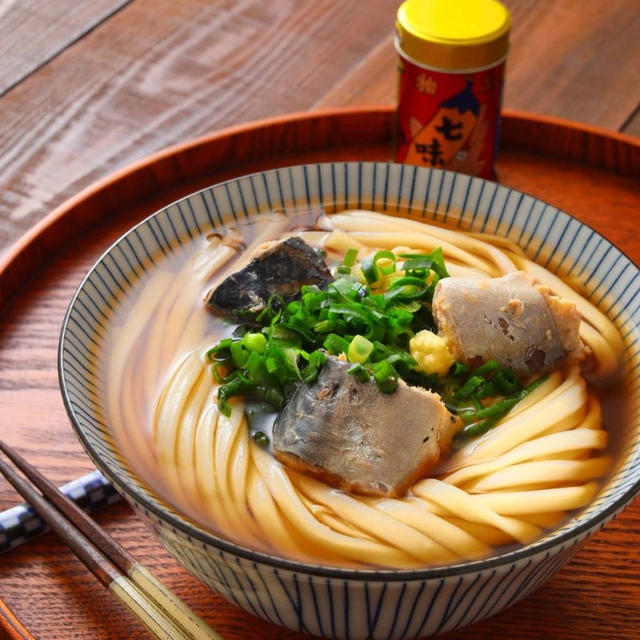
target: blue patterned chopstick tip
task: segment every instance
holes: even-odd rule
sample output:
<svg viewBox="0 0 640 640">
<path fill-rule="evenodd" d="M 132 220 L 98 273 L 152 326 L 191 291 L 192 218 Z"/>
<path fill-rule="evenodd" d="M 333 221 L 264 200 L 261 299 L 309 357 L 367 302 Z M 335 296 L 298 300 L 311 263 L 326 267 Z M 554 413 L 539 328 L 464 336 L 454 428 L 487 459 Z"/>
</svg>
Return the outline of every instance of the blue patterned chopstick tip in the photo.
<svg viewBox="0 0 640 640">
<path fill-rule="evenodd" d="M 0 512 L 0 553 L 13 549 L 21 544 L 49 531 L 48 527 L 39 517 L 28 504 L 21 504 Z M 118 502 L 121 498 L 107 479 L 97 470 L 82 477 L 72 481 L 60 487 L 62 492 L 84 510 L 90 513 L 105 506 Z"/>
</svg>

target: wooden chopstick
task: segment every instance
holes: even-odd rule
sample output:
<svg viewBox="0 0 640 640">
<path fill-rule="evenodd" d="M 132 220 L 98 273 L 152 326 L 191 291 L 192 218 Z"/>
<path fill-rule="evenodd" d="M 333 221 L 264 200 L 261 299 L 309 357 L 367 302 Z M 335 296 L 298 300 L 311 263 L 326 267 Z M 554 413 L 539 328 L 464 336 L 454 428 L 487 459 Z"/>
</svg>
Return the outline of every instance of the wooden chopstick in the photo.
<svg viewBox="0 0 640 640">
<path fill-rule="evenodd" d="M 10 640 L 36 640 L 32 634 L 25 628 L 1 597 L 0 598 L 0 637 L 6 637 Z"/>
<path fill-rule="evenodd" d="M 9 465 L 0 458 L 0 471 L 15 488 L 31 505 L 38 514 L 94 574 L 156 637 L 168 640 L 199 640 L 203 639 L 222 640 L 221 636 L 214 631 L 183 602 L 161 583 L 100 527 L 14 450 L 0 440 L 0 448 L 43 494 L 46 499 L 41 495 Z"/>
<path fill-rule="evenodd" d="M 195 638 L 219 638 L 220 636 L 210 635 L 215 632 L 182 601 L 159 581 L 142 565 L 137 562 L 126 550 L 79 507 L 65 496 L 56 486 L 29 463 L 15 450 L 0 440 L 0 448 L 43 494 L 52 503 L 106 556 L 141 589 L 149 595 L 166 611 L 175 611 L 174 617 L 179 618 L 184 629 Z"/>
</svg>

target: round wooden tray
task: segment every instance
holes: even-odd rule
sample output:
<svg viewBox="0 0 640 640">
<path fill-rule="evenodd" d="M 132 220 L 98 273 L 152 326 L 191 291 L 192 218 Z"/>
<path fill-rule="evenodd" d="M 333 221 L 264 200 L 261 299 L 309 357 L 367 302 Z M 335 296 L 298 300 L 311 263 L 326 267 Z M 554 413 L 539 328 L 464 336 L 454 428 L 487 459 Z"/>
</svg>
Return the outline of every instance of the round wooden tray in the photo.
<svg viewBox="0 0 640 640">
<path fill-rule="evenodd" d="M 0 265 L 0 305 L 4 311 L 0 332 L 0 434 L 59 485 L 92 469 L 68 424 L 57 386 L 56 357 L 58 334 L 68 301 L 90 265 L 124 230 L 167 203 L 197 189 L 234 176 L 273 167 L 329 160 L 391 160 L 392 108 L 359 108 L 293 115 L 225 130 L 156 154 L 92 186 L 50 214 L 5 255 Z M 510 112 L 504 114 L 498 174 L 501 182 L 547 201 L 585 221 L 611 240 L 637 263 L 640 259 L 640 236 L 637 231 L 640 208 L 640 142 L 632 138 L 558 120 Z M 585 545 L 572 562 L 543 588 L 499 616 L 442 638 L 512 638 L 516 629 L 519 638 L 640 638 L 640 502 L 634 504 Z M 50 535 L 3 555 L 0 561 L 0 595 L 35 636 L 51 640 L 144 638 L 147 633 L 107 594 L 65 548 Z M 181 569 L 124 504 L 98 516 L 100 522 L 228 640 L 243 638 L 288 639 L 307 637 L 261 622 L 222 600 Z M 0 483 L 0 511 L 18 500 L 5 483 Z"/>
</svg>

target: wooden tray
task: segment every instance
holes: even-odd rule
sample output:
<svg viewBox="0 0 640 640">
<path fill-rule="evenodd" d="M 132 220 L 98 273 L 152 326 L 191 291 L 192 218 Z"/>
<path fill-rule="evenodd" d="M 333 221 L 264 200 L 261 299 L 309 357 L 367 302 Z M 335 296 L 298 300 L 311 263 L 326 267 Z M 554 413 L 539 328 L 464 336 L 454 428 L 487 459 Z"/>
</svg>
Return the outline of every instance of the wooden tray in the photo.
<svg viewBox="0 0 640 640">
<path fill-rule="evenodd" d="M 68 423 L 57 387 L 56 352 L 59 329 L 69 300 L 82 277 L 102 251 L 126 229 L 161 206 L 196 189 L 241 174 L 272 167 L 327 160 L 387 160 L 391 158 L 392 108 L 362 108 L 294 115 L 229 129 L 161 152 L 94 185 L 52 213 L 7 254 L 0 266 L 0 305 L 4 311 L 0 327 L 0 437 L 14 445 L 51 478 L 61 484 L 92 469 Z M 637 263 L 640 259 L 640 236 L 637 232 L 640 208 L 640 142 L 632 138 L 557 120 L 507 111 L 503 121 L 502 147 L 498 169 L 501 182 L 543 199 L 589 223 L 627 253 Z M 499 616 L 442 638 L 640 638 L 640 501 L 636 503 L 587 543 L 563 571 L 531 596 Z M 35 636 L 52 640 L 74 638 L 98 640 L 148 637 L 144 629 L 113 600 L 75 558 L 50 534 L 0 557 L 0 595 Z M 125 505 L 119 504 L 97 518 L 118 539 L 229 640 L 241 638 L 290 639 L 305 637 L 262 622 L 229 604 L 198 583 L 171 558 Z M 14 492 L 0 481 L 0 510 L 18 501 Z"/>
</svg>

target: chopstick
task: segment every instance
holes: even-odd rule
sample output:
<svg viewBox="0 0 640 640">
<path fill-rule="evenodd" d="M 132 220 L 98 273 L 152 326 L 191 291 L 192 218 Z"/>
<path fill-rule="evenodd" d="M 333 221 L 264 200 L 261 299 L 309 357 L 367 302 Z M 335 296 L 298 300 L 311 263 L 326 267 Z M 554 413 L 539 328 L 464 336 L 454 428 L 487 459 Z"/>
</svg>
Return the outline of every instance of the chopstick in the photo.
<svg viewBox="0 0 640 640">
<path fill-rule="evenodd" d="M 26 628 L 22 624 L 18 618 L 12 612 L 8 606 L 0 596 L 0 636 L 5 638 L 4 633 L 9 640 L 36 640 Z"/>
<path fill-rule="evenodd" d="M 224 640 L 183 602 L 160 582 L 108 534 L 29 463 L 4 442 L 0 441 L 0 449 L 42 493 L 42 495 L 7 463 L 0 458 L 0 471 L 14 487 L 31 505 L 38 514 L 92 572 L 105 587 L 121 602 L 158 638 L 166 640 Z"/>
</svg>

